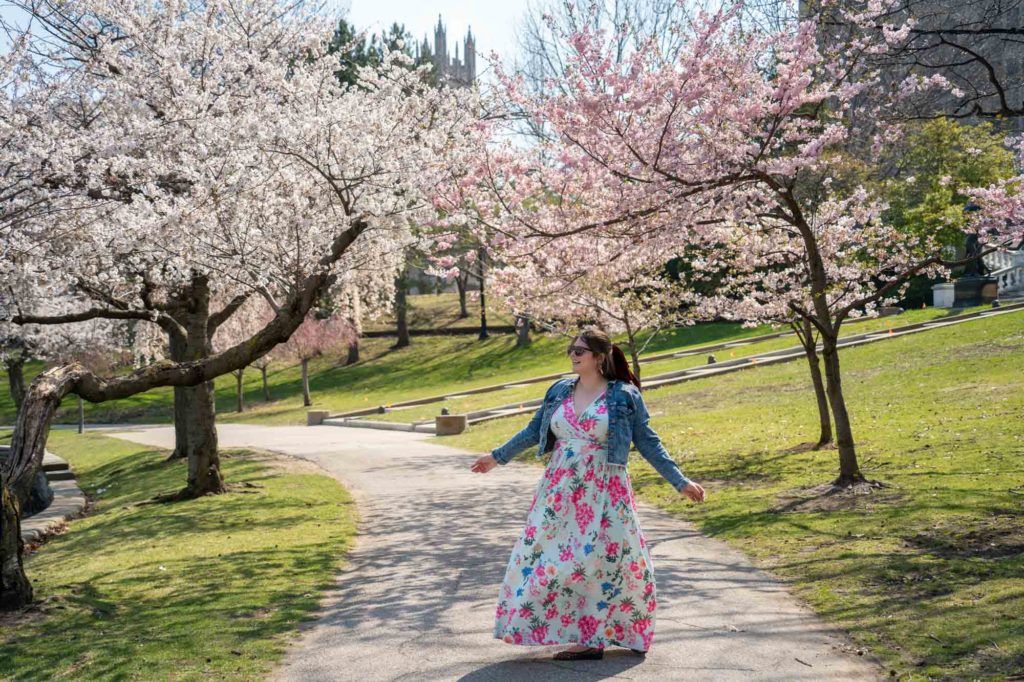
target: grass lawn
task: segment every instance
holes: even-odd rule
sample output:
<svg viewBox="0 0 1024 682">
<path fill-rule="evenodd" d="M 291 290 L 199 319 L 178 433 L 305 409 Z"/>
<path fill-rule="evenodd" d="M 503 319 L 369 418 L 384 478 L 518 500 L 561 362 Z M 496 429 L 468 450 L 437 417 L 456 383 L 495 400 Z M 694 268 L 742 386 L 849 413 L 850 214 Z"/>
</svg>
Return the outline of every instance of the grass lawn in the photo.
<svg viewBox="0 0 1024 682">
<path fill-rule="evenodd" d="M 635 452 L 629 467 L 638 496 L 696 524 L 702 531 L 744 550 L 758 565 L 782 578 L 824 618 L 849 630 L 856 642 L 880 656 L 901 680 L 998 680 L 1024 669 L 1024 412 L 1024 311 L 840 351 L 844 384 L 863 472 L 890 485 L 867 494 L 823 498 L 815 493 L 837 474 L 837 451 L 807 451 L 817 436 L 817 417 L 805 362 L 782 364 L 651 390 L 646 396 L 655 427 L 685 473 L 708 489 L 708 500 L 700 506 L 679 497 Z M 527 423 L 529 414 L 476 425 L 464 434 L 444 438 L 443 443 L 486 453 Z M 512 464 L 541 465 L 529 450 Z"/>
<path fill-rule="evenodd" d="M 370 338 L 362 340 L 361 361 L 345 368 L 342 358 L 320 358 L 310 362 L 310 382 L 315 408 L 336 411 L 351 410 L 565 370 L 564 347 L 568 340 L 560 336 L 536 335 L 530 347 L 516 348 L 514 334 L 497 334 L 482 342 L 474 336 L 413 337 L 410 347 L 394 350 L 394 338 Z M 240 415 L 235 412 L 234 376 L 221 376 L 216 381 L 218 418 L 227 421 L 255 422 L 267 424 L 304 424 L 307 408 L 302 407 L 300 366 L 272 365 L 268 375 L 273 402 L 263 403 L 259 370 L 247 370 L 244 385 L 248 410 Z M 123 400 L 94 405 L 86 404 L 87 422 L 166 423 L 171 421 L 172 389 L 158 389 Z M 770 332 L 768 325 L 743 331 L 737 323 L 715 323 L 660 332 L 647 348 L 652 353 Z M 12 424 L 15 410 L 7 390 L 0 391 L 0 424 Z M 56 423 L 73 423 L 77 418 L 77 401 L 71 396 L 57 413 Z M 43 368 L 39 362 L 25 368 L 28 382 Z"/>
<path fill-rule="evenodd" d="M 447 407 L 453 415 L 497 406 L 525 402 L 542 397 L 549 383 L 545 382 L 521 387 L 451 399 L 440 402 L 398 409 L 381 415 L 370 415 L 367 419 L 407 423 L 430 419 L 439 414 L 442 406 Z M 853 324 L 846 324 L 841 329 L 841 337 L 892 328 L 982 309 L 989 309 L 988 305 L 954 311 L 933 308 L 910 310 L 900 315 L 866 319 Z M 797 346 L 800 342 L 795 336 L 789 335 L 731 348 L 716 350 L 714 354 L 719 362 Z M 703 365 L 707 363 L 707 356 L 703 354 L 679 358 L 668 358 L 641 364 L 642 378 Z M 558 364 L 551 371 L 572 371 L 569 362 L 562 356 L 558 356 Z M 708 345 L 715 342 L 701 341 L 679 346 L 680 351 L 688 346 Z M 735 324 L 733 331 L 735 338 L 740 339 L 745 335 L 740 327 Z M 676 338 L 685 343 L 686 337 L 681 333 L 689 330 L 676 330 Z M 757 334 L 764 334 L 770 331 L 766 326 L 758 329 Z M 692 333 L 697 334 L 701 327 L 694 327 Z"/>
<path fill-rule="evenodd" d="M 432 328 L 479 328 L 480 315 L 479 292 L 471 290 L 467 294 L 467 306 L 469 317 L 459 318 L 458 294 L 454 292 L 446 292 L 438 294 L 417 294 L 408 296 L 407 323 L 411 329 Z M 487 297 L 487 325 L 514 325 L 514 316 L 502 306 L 495 304 L 493 298 Z M 385 319 L 371 320 L 364 324 L 365 330 L 393 330 L 396 324 L 394 316 Z"/>
<path fill-rule="evenodd" d="M 393 338 L 363 339 L 361 362 L 345 368 L 339 358 L 321 358 L 311 362 L 311 389 L 315 408 L 341 412 L 568 370 L 564 352 L 566 338 L 537 334 L 529 348 L 516 349 L 514 335 L 502 334 L 480 342 L 475 336 L 437 337 L 413 337 L 411 347 L 392 350 Z M 235 413 L 234 376 L 223 376 L 216 381 L 218 420 L 270 424 L 304 424 L 307 408 L 302 407 L 300 367 L 276 365 L 268 371 L 272 402 L 263 402 L 259 370 L 247 370 L 244 383 L 247 411 Z M 166 387 L 118 401 L 95 405 L 86 403 L 86 420 L 93 423 L 170 423 L 172 390 Z M 744 330 L 738 323 L 710 323 L 659 332 L 646 349 L 651 354 L 740 339 L 776 331 L 767 325 Z M 453 412 L 515 402 L 541 396 L 546 386 L 539 384 L 531 387 L 491 393 L 448 405 Z M 910 310 L 901 315 L 862 321 L 844 327 L 845 334 L 852 334 L 951 315 L 947 309 Z M 724 350 L 716 354 L 720 360 L 793 345 L 797 339 L 790 337 Z M 704 363 L 707 358 L 701 356 L 644 363 L 645 376 Z M 406 421 L 437 415 L 442 404 L 433 404 L 414 412 L 394 412 L 384 418 Z M 0 391 L 0 424 L 12 424 L 15 409 L 6 389 Z M 71 423 L 77 420 L 77 401 L 71 396 L 57 414 L 56 423 Z M 43 366 L 34 362 L 25 372 L 29 381 Z"/>
<path fill-rule="evenodd" d="M 231 492 L 171 505 L 137 505 L 155 494 L 180 488 L 185 482 L 185 462 L 164 463 L 166 452 L 98 435 L 54 431 L 48 447 L 71 462 L 86 493 L 97 501 L 89 516 L 71 521 L 66 532 L 54 537 L 26 559 L 26 570 L 43 605 L 14 624 L 9 615 L 0 620 L 0 679 L 33 681 L 44 679 L 129 680 L 249 680 L 262 678 L 282 655 L 299 621 L 308 616 L 331 581 L 354 535 L 358 516 L 353 501 L 341 485 L 309 463 L 275 454 L 245 450 L 226 450 L 222 455 L 223 470 Z"/>
</svg>

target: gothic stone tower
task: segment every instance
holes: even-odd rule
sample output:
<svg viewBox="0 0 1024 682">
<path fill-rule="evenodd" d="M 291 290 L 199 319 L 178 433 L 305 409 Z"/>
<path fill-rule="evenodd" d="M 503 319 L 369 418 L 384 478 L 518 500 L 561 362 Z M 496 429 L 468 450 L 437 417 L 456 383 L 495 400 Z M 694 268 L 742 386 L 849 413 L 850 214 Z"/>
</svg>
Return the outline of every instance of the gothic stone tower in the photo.
<svg viewBox="0 0 1024 682">
<path fill-rule="evenodd" d="M 470 28 L 463 42 L 463 55 L 460 59 L 459 46 L 456 42 L 454 57 L 449 55 L 446 29 L 439 14 L 438 24 L 435 28 L 432 57 L 435 68 L 439 81 L 465 86 L 471 85 L 476 79 L 476 50 L 475 41 Z M 429 40 L 425 36 L 420 49 L 420 55 L 431 53 Z"/>
</svg>

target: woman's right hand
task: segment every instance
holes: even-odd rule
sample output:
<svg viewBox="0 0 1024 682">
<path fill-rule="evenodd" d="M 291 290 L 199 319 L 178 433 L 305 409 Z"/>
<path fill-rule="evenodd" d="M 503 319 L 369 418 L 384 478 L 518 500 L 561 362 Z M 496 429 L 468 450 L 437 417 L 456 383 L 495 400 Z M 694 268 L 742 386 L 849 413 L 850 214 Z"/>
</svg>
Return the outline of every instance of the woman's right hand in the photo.
<svg viewBox="0 0 1024 682">
<path fill-rule="evenodd" d="M 487 454 L 478 458 L 470 467 L 473 472 L 482 473 L 486 473 L 498 465 L 497 462 L 491 454 Z"/>
<path fill-rule="evenodd" d="M 704 502 L 706 492 L 703 487 L 696 483 L 691 481 L 683 488 L 679 492 L 695 502 Z"/>
</svg>

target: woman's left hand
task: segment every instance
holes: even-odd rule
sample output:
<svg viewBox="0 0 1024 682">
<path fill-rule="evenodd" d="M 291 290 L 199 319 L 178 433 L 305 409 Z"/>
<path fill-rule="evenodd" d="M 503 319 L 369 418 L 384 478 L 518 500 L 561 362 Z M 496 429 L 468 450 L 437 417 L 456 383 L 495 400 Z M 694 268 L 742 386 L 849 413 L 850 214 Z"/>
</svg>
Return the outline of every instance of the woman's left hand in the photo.
<svg viewBox="0 0 1024 682">
<path fill-rule="evenodd" d="M 680 494 L 684 495 L 697 502 L 703 502 L 705 499 L 705 489 L 697 483 L 690 481 L 684 488 L 680 490 Z"/>
</svg>

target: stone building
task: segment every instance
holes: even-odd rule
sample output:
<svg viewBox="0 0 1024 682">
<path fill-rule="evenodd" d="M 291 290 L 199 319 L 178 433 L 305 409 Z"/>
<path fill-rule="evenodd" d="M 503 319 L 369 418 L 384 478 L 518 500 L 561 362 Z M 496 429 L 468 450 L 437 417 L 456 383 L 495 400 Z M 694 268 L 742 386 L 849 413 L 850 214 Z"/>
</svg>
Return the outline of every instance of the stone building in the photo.
<svg viewBox="0 0 1024 682">
<path fill-rule="evenodd" d="M 455 42 L 454 56 L 449 54 L 447 32 L 440 15 L 434 31 L 433 46 L 425 35 L 422 43 L 417 46 L 417 58 L 429 57 L 432 61 L 439 80 L 460 85 L 472 85 L 476 80 L 476 51 L 475 40 L 470 28 L 463 40 L 461 57 L 459 42 Z"/>
</svg>

